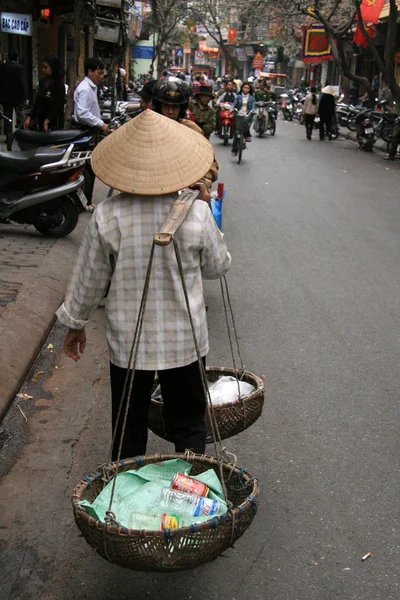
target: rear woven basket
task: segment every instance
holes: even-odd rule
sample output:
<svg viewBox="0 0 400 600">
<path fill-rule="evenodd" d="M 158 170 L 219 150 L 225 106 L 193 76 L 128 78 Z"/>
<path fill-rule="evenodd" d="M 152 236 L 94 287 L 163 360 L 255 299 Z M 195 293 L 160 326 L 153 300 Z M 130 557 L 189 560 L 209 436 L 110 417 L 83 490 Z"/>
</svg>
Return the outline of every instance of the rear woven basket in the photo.
<svg viewBox="0 0 400 600">
<path fill-rule="evenodd" d="M 225 439 L 231 437 L 240 433 L 252 425 L 261 415 L 264 402 L 264 383 L 261 378 L 245 370 L 242 380 L 253 385 L 256 389 L 253 393 L 236 402 L 219 405 L 214 405 L 214 411 L 221 439 Z M 149 416 L 148 425 L 151 431 L 165 440 L 172 441 L 167 431 L 163 417 L 162 402 L 160 399 L 152 399 L 149 411 Z M 207 377 L 210 383 L 217 381 L 223 375 L 235 377 L 235 370 L 222 367 L 207 367 Z M 207 413 L 207 443 L 211 443 L 213 439 L 211 426 L 209 422 L 209 417 Z"/>
<path fill-rule="evenodd" d="M 129 529 L 113 525 L 107 525 L 89 516 L 77 503 L 83 499 L 93 502 L 103 488 L 102 473 L 98 472 L 87 476 L 73 489 L 72 498 L 75 520 L 85 539 L 103 557 L 111 562 L 134 570 L 147 571 L 176 571 L 194 568 L 217 558 L 239 538 L 250 525 L 256 512 L 256 498 L 259 492 L 258 481 L 242 470 L 229 463 L 223 463 L 223 471 L 228 497 L 234 508 L 227 515 L 199 524 L 173 531 L 142 531 Z M 106 465 L 112 473 L 127 471 L 152 463 L 157 463 L 170 459 L 181 458 L 193 464 L 191 475 L 197 475 L 211 468 L 219 475 L 219 466 L 216 458 L 206 456 L 179 454 L 169 454 L 138 457 Z"/>
</svg>

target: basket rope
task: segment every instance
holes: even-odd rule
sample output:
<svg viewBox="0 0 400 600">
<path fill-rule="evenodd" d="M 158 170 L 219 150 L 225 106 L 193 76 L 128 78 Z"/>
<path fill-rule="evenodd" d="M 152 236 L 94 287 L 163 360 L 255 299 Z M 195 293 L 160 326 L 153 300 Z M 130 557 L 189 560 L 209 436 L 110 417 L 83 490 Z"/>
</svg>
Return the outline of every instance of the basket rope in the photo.
<svg viewBox="0 0 400 600">
<path fill-rule="evenodd" d="M 230 316 L 231 318 L 233 331 L 236 343 L 237 351 L 241 366 L 240 379 L 242 379 L 245 369 L 240 350 L 239 341 L 237 333 L 235 319 L 230 298 L 228 285 L 225 275 L 220 281 L 221 290 L 228 335 L 229 343 L 231 352 L 233 367 L 235 374 L 238 392 L 238 399 L 241 403 L 243 411 L 243 417 L 244 427 L 246 427 L 246 406 L 244 400 L 244 398 L 241 393 L 239 381 L 238 370 L 236 367 L 235 355 L 232 342 L 231 329 L 229 321 L 227 305 L 226 302 L 228 302 Z M 225 284 L 225 290 L 223 289 Z M 225 297 L 225 292 L 226 294 L 226 300 Z"/>
<path fill-rule="evenodd" d="M 121 416 L 124 398 L 127 397 L 116 461 L 120 461 L 123 441 L 125 433 L 136 367 L 139 348 L 148 296 L 155 248 L 155 241 L 153 241 L 151 248 L 144 287 L 128 363 L 127 374 L 125 378 L 121 399 L 113 432 L 108 461 L 110 464 L 112 457 L 112 450 Z M 200 352 L 187 290 L 179 246 L 174 236 L 172 239 L 173 245 L 192 333 L 198 362 L 204 395 L 207 399 L 207 409 L 211 426 L 214 449 L 220 473 L 220 479 L 224 494 L 231 512 L 232 504 L 228 499 L 228 495 L 223 473 L 223 457 L 229 454 L 223 446 L 215 412 L 208 386 L 206 371 Z M 245 370 L 240 350 L 235 321 L 227 282 L 224 275 L 221 282 L 221 289 L 230 347 L 234 369 L 238 387 L 238 393 L 244 409 L 244 420 L 246 420 L 246 411 L 243 399 L 240 392 L 239 377 L 242 377 Z M 107 525 L 117 524 L 116 517 L 112 510 L 116 484 L 116 475 L 112 480 L 112 486 L 108 510 L 106 512 L 105 521 Z M 240 376 L 236 364 L 228 314 L 229 308 L 236 345 L 241 367 Z M 234 531 L 232 526 L 232 540 Z M 231 524 L 234 526 L 234 519 Z"/>
</svg>

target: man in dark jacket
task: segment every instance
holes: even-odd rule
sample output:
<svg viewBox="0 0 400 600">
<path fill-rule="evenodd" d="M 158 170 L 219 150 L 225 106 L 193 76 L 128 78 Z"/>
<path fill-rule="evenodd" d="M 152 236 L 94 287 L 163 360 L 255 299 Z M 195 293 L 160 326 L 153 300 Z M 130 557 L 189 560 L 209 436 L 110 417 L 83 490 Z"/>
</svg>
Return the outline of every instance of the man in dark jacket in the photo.
<svg viewBox="0 0 400 600">
<path fill-rule="evenodd" d="M 17 51 L 11 50 L 9 53 L 9 61 L 0 65 L 0 103 L 3 108 L 3 112 L 5 116 L 12 120 L 13 116 L 13 110 L 22 103 L 29 103 L 28 96 L 28 92 L 25 79 L 23 67 L 18 63 L 19 55 Z M 11 151 L 12 139 L 12 123 L 4 120 L 4 129 L 6 137 L 7 149 Z"/>
</svg>

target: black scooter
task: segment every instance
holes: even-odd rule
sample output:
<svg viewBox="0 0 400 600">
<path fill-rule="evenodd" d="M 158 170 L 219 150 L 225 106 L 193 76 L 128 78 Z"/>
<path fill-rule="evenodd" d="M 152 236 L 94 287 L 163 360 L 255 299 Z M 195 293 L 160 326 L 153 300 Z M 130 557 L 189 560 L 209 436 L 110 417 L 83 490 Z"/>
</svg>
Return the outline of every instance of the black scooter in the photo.
<svg viewBox="0 0 400 600">
<path fill-rule="evenodd" d="M 356 118 L 355 125 L 356 123 L 356 129 L 357 141 L 360 148 L 370 152 L 372 152 L 376 137 L 371 117 L 371 112 L 368 108 L 367 110 L 362 110 Z"/>
<path fill-rule="evenodd" d="M 14 134 L 14 138 L 17 142 L 21 150 L 32 150 L 40 147 L 61 148 L 67 149 L 73 143 L 73 158 L 81 159 L 88 161 L 97 142 L 96 135 L 92 132 L 88 130 L 70 129 L 72 130 L 58 130 L 46 132 L 30 130 L 25 130 L 21 128 L 16 130 Z M 83 175 L 85 180 L 83 190 L 87 198 L 91 199 L 94 182 L 94 175 L 91 169 L 85 164 L 83 171 Z"/>
<path fill-rule="evenodd" d="M 84 161 L 72 157 L 73 145 L 71 144 L 67 150 L 61 149 L 38 148 L 34 150 L 16 152 L 6 151 L 0 151 L 0 223 L 7 223 L 11 221 L 22 224 L 32 224 L 40 233 L 53 237 L 64 237 L 73 231 L 77 224 L 80 212 L 86 211 L 87 200 L 82 189 L 84 182 L 82 171 L 84 167 Z M 0 118 L 5 118 L 0 112 Z"/>
</svg>

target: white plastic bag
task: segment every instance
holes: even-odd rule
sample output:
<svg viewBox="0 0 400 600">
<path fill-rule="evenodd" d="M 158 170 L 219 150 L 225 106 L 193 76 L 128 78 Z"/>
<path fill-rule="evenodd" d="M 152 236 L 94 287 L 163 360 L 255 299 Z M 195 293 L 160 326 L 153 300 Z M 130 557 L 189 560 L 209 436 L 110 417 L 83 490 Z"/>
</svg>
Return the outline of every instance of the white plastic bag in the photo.
<svg viewBox="0 0 400 600">
<path fill-rule="evenodd" d="M 218 381 L 212 384 L 209 388 L 212 403 L 215 405 L 235 402 L 239 399 L 238 392 L 238 387 L 237 380 L 231 376 L 222 376 Z M 240 393 L 242 397 L 250 395 L 256 388 L 252 385 L 243 381 L 239 381 Z"/>
</svg>

